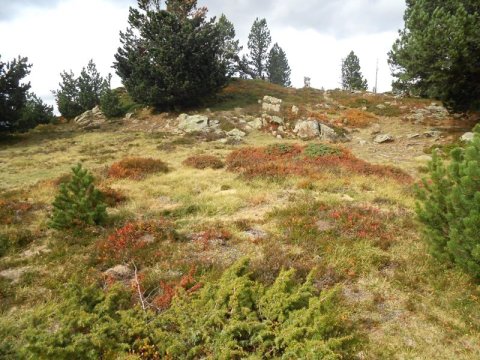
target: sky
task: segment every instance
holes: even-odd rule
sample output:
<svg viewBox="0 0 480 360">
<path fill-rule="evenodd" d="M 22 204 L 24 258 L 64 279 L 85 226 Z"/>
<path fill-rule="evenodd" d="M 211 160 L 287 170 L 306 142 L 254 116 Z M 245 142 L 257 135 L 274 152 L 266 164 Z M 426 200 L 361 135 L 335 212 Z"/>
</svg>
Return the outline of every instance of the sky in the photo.
<svg viewBox="0 0 480 360">
<path fill-rule="evenodd" d="M 387 54 L 398 35 L 398 30 L 403 27 L 405 0 L 198 0 L 198 6 L 206 6 L 209 10 L 209 16 L 218 16 L 224 13 L 235 26 L 240 43 L 247 49 L 248 34 L 255 18 L 266 18 L 272 37 L 272 44 L 276 42 L 286 51 L 292 73 L 292 86 L 302 88 L 304 76 L 310 76 L 312 87 L 330 89 L 340 87 L 341 61 L 353 50 L 360 59 L 363 74 L 368 81 L 370 90 L 374 86 L 377 60 L 379 65 L 378 88 L 380 92 L 390 91 L 392 80 L 387 62 Z M 57 89 L 60 81 L 60 73 L 64 70 L 72 70 L 77 76 L 90 59 L 94 60 L 100 72 L 105 75 L 112 73 L 112 87 L 122 86 L 112 67 L 114 56 L 119 45 L 119 32 L 127 29 L 128 7 L 137 5 L 136 0 L 0 0 L 0 53 L 2 61 L 8 61 L 20 55 L 27 57 L 33 65 L 29 78 L 33 91 L 49 104 L 54 105 L 54 98 L 51 91 Z"/>
</svg>

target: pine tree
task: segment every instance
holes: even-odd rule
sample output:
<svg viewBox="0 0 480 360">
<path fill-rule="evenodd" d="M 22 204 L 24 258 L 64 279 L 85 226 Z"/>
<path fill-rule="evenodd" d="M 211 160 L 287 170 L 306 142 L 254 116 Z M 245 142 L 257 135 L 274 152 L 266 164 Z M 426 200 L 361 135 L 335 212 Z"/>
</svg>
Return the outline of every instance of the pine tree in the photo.
<svg viewBox="0 0 480 360">
<path fill-rule="evenodd" d="M 409 0 L 407 4 L 404 29 L 399 32 L 400 36 L 394 44 L 389 55 L 389 63 L 392 70 L 392 74 L 396 79 L 393 84 L 394 90 L 441 100 L 450 109 L 455 111 L 480 110 L 480 59 L 479 55 L 480 43 L 480 2 L 476 0 Z"/>
<path fill-rule="evenodd" d="M 108 118 L 112 118 L 124 116 L 125 112 L 121 105 L 119 96 L 118 96 L 117 92 L 109 88 L 103 93 L 100 99 L 100 107 L 104 115 Z"/>
<path fill-rule="evenodd" d="M 480 229 L 480 126 L 476 127 L 474 141 L 463 148 L 458 148 L 452 151 L 450 163 L 447 167 L 436 153 L 434 156 L 430 168 L 430 180 L 423 180 L 423 189 L 418 189 L 419 202 L 417 212 L 420 220 L 425 226 L 425 236 L 431 246 L 432 252 L 437 258 L 454 262 L 471 275 L 480 279 L 480 239 L 478 229 Z"/>
<path fill-rule="evenodd" d="M 235 40 L 236 34 L 234 26 L 223 13 L 219 19 L 217 24 L 220 30 L 221 38 L 221 44 L 222 50 L 219 55 L 220 56 L 220 60 L 225 66 L 227 70 L 227 76 L 232 76 L 240 71 L 239 66 L 240 59 L 239 54 L 243 47 L 239 45 L 239 40 Z"/>
<path fill-rule="evenodd" d="M 360 63 L 358 58 L 352 50 L 347 58 L 342 61 L 342 88 L 345 90 L 367 90 L 368 87 L 367 80 L 363 78 L 361 71 Z"/>
<path fill-rule="evenodd" d="M 167 9 L 162 11 L 159 1 L 151 0 L 138 1 L 138 9 L 130 8 L 129 27 L 126 32 L 121 32 L 120 36 L 122 45 L 115 56 L 114 67 L 131 97 L 137 102 L 161 108 L 172 108 L 197 104 L 202 99 L 217 92 L 228 80 L 228 72 L 224 54 L 225 35 L 214 19 L 206 20 L 206 9 L 196 9 L 196 1 L 190 0 L 166 1 Z"/>
<path fill-rule="evenodd" d="M 103 200 L 103 196 L 100 191 L 96 189 L 93 183 L 94 180 L 91 174 L 79 164 L 72 168 L 73 175 L 71 180 L 67 183 L 61 185 L 60 190 L 53 203 L 54 208 L 51 220 L 49 226 L 55 229 L 61 229 L 79 227 L 102 224 L 107 219 L 106 206 Z"/>
<path fill-rule="evenodd" d="M 252 26 L 248 39 L 248 48 L 250 52 L 249 57 L 250 63 L 252 67 L 252 73 L 256 79 L 265 79 L 266 65 L 268 54 L 268 50 L 271 43 L 271 36 L 267 24 L 266 19 L 262 19 L 256 18 Z"/>
<path fill-rule="evenodd" d="M 62 82 L 59 85 L 60 89 L 52 92 L 56 98 L 58 109 L 61 115 L 68 119 L 72 119 L 86 111 L 91 109 L 100 104 L 100 99 L 104 92 L 110 89 L 110 82 L 111 76 L 110 74 L 105 78 L 100 75 L 93 60 L 90 60 L 87 66 L 83 68 L 79 77 L 75 77 L 75 75 L 72 71 L 68 72 L 65 71 L 61 73 Z"/>
<path fill-rule="evenodd" d="M 20 119 L 22 110 L 25 106 L 27 101 L 27 95 L 30 88 L 30 83 L 22 83 L 22 81 L 30 72 L 31 64 L 28 64 L 28 59 L 24 57 L 18 57 L 18 58 L 6 63 L 2 62 L 0 56 L 0 132 L 5 131 L 15 131 L 17 127 L 19 119 Z"/>
<path fill-rule="evenodd" d="M 270 51 L 268 58 L 267 64 L 267 68 L 268 80 L 272 83 L 287 87 L 291 86 L 291 82 L 290 78 L 291 72 L 286 54 L 282 48 L 281 48 L 276 42 Z"/>
</svg>

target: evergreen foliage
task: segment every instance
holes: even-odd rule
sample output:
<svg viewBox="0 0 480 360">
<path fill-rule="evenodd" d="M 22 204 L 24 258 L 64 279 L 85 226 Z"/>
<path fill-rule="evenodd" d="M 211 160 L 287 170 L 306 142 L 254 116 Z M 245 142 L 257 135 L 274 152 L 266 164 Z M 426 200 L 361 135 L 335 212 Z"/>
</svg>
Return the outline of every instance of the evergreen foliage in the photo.
<svg viewBox="0 0 480 360">
<path fill-rule="evenodd" d="M 270 30 L 268 28 L 266 19 L 262 19 L 256 18 L 253 24 L 248 38 L 249 60 L 250 65 L 252 66 L 251 71 L 252 77 L 258 79 L 265 79 L 266 71 L 266 64 L 268 57 L 268 52 L 271 42 Z"/>
<path fill-rule="evenodd" d="M 352 50 L 347 57 L 342 62 L 342 88 L 349 91 L 356 90 L 367 90 L 368 86 L 367 80 L 363 78 L 361 71 L 360 63 L 358 58 Z"/>
<path fill-rule="evenodd" d="M 291 79 L 290 81 L 291 70 L 289 66 L 287 57 L 285 52 L 276 42 L 270 51 L 267 62 L 267 72 L 268 80 L 273 83 L 279 85 L 287 87 L 291 87 Z"/>
<path fill-rule="evenodd" d="M 230 77 L 240 72 L 240 66 L 239 64 L 241 60 L 239 56 L 240 51 L 242 50 L 242 46 L 239 45 L 239 40 L 236 40 L 236 34 L 234 26 L 223 13 L 218 20 L 218 26 L 220 31 L 221 37 L 221 44 L 222 50 L 220 53 L 220 61 L 223 63 L 227 70 L 227 76 Z"/>
<path fill-rule="evenodd" d="M 225 22 L 217 24 L 214 19 L 206 20 L 206 9 L 196 9 L 196 1 L 172 0 L 166 2 L 166 10 L 161 9 L 160 2 L 152 0 L 138 1 L 138 9 L 130 7 L 129 20 L 129 27 L 126 32 L 120 32 L 121 46 L 115 56 L 114 66 L 129 94 L 137 102 L 161 108 L 181 107 L 196 104 L 203 98 L 217 92 L 228 81 L 229 65 L 233 53 L 224 53 L 231 38 L 231 32 Z"/>
<path fill-rule="evenodd" d="M 345 326 L 335 290 L 324 291 L 319 296 L 313 284 L 313 277 L 309 277 L 304 284 L 298 284 L 294 279 L 295 271 L 282 271 L 273 285 L 267 287 L 253 280 L 248 273 L 248 260 L 242 260 L 227 270 L 218 282 L 209 284 L 196 292 L 180 291 L 174 299 L 170 308 L 160 313 L 142 311 L 140 307 L 130 308 L 131 296 L 117 284 L 106 293 L 99 288 L 91 287 L 70 286 L 66 301 L 53 311 L 48 310 L 49 317 L 42 314 L 37 315 L 27 333 L 28 346 L 24 354 L 35 357 L 58 359 L 83 359 L 120 358 L 128 353 L 146 358 L 190 359 L 213 358 L 233 359 L 246 358 L 264 359 L 283 358 L 289 359 L 298 358 L 338 359 L 350 355 L 354 338 Z"/>
<path fill-rule="evenodd" d="M 82 69 L 80 76 L 76 78 L 74 73 L 65 71 L 60 74 L 62 79 L 59 90 L 53 92 L 56 98 L 58 109 L 61 115 L 68 119 L 72 119 L 86 111 L 91 109 L 100 104 L 101 97 L 110 87 L 111 74 L 104 78 L 100 75 L 93 60 L 90 60 L 87 66 Z"/>
<path fill-rule="evenodd" d="M 396 79 L 393 84 L 395 90 L 431 98 L 442 100 L 447 107 L 454 111 L 479 110 L 480 105 L 480 4 L 477 0 L 411 0 L 407 2 L 407 7 L 404 17 L 405 25 L 389 54 L 389 62 L 393 75 Z"/>
<path fill-rule="evenodd" d="M 53 203 L 54 211 L 49 226 L 56 229 L 61 229 L 79 227 L 90 225 L 102 224 L 107 218 L 106 207 L 101 192 L 94 187 L 94 180 L 91 174 L 79 164 L 72 168 L 73 175 L 71 181 L 60 185 L 60 190 Z"/>
<path fill-rule="evenodd" d="M 430 172 L 430 178 L 423 181 L 423 188 L 418 190 L 418 196 L 420 201 L 417 206 L 417 212 L 420 220 L 425 226 L 425 236 L 429 243 L 434 256 L 445 261 L 452 261 L 476 278 L 480 280 L 480 239 L 479 235 L 480 223 L 480 127 L 476 126 L 474 141 L 463 148 L 454 149 L 451 153 L 451 162 L 446 166 L 436 152 L 433 155 L 433 160 L 429 166 Z"/>
<path fill-rule="evenodd" d="M 125 112 L 121 104 L 120 99 L 116 91 L 112 90 L 113 89 L 108 88 L 103 94 L 100 99 L 100 107 L 104 115 L 109 118 L 122 117 L 125 113 Z"/>
</svg>

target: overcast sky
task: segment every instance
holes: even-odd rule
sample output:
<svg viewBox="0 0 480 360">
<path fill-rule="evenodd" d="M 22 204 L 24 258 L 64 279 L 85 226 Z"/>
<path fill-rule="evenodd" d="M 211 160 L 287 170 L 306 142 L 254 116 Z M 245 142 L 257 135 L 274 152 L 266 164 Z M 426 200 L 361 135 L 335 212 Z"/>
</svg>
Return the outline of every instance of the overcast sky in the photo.
<svg viewBox="0 0 480 360">
<path fill-rule="evenodd" d="M 379 92 L 391 90 L 391 79 L 387 61 L 387 54 L 403 25 L 404 0 L 199 0 L 198 6 L 208 6 L 210 16 L 218 16 L 223 12 L 234 23 L 238 37 L 245 49 L 250 28 L 256 17 L 265 18 L 271 31 L 273 42 L 277 42 L 286 51 L 292 71 L 292 82 L 295 87 L 302 87 L 304 75 L 312 78 L 312 86 L 327 89 L 339 87 L 341 61 L 352 49 L 359 56 L 363 74 L 367 78 L 370 89 L 374 86 L 376 62 L 379 61 Z M 112 68 L 115 52 L 119 45 L 119 32 L 127 27 L 128 8 L 137 4 L 136 0 L 0 0 L 0 53 L 3 61 L 8 61 L 19 55 L 26 56 L 33 65 L 32 72 L 29 78 L 34 92 L 50 104 L 54 104 L 51 90 L 57 89 L 61 71 L 72 69 L 77 75 L 92 57 L 103 75 L 111 72 L 114 76 L 112 86 L 121 85 Z"/>
</svg>

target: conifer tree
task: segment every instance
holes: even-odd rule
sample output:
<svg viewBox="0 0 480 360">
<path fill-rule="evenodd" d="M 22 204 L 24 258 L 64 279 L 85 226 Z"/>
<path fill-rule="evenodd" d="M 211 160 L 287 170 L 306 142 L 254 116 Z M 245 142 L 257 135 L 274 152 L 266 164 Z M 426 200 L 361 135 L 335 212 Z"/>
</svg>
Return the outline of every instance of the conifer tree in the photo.
<svg viewBox="0 0 480 360">
<path fill-rule="evenodd" d="M 131 97 L 137 102 L 161 108 L 173 108 L 197 104 L 203 98 L 215 93 L 226 84 L 228 77 L 227 63 L 223 60 L 229 56 L 223 54 L 225 42 L 225 34 L 214 19 L 207 19 L 205 8 L 196 9 L 196 0 L 174 0 L 166 1 L 166 10 L 161 8 L 159 0 L 139 0 L 138 9 L 130 7 L 129 26 L 126 32 L 120 32 L 121 46 L 116 53 L 114 67 Z"/>
<path fill-rule="evenodd" d="M 248 39 L 248 48 L 250 52 L 249 57 L 250 63 L 252 67 L 252 73 L 256 79 L 265 79 L 266 63 L 268 56 L 268 52 L 271 42 L 271 36 L 267 24 L 266 19 L 262 19 L 256 18 L 252 26 Z"/>
<path fill-rule="evenodd" d="M 222 50 L 219 55 L 221 63 L 223 62 L 227 70 L 227 76 L 232 76 L 240 71 L 239 64 L 240 60 L 239 53 L 242 50 L 242 46 L 239 45 L 239 40 L 236 39 L 236 34 L 234 26 L 223 13 L 219 19 L 217 25 L 219 28 L 221 36 L 221 44 Z"/>
<path fill-rule="evenodd" d="M 360 63 L 358 58 L 352 50 L 347 58 L 342 61 L 342 88 L 345 90 L 367 90 L 368 87 L 367 80 L 363 78 L 361 71 Z"/>
<path fill-rule="evenodd" d="M 79 227 L 102 224 L 107 219 L 106 207 L 101 192 L 95 188 L 93 176 L 85 169 L 83 169 L 81 164 L 72 168 L 73 175 L 71 180 L 67 183 L 61 185 L 60 190 L 53 203 L 54 208 L 51 220 L 49 226 L 55 229 L 61 229 Z"/>
<path fill-rule="evenodd" d="M 267 65 L 267 70 L 268 80 L 272 83 L 287 87 L 291 86 L 291 79 L 290 81 L 291 70 L 289 66 L 287 57 L 285 52 L 276 42 L 270 51 L 268 58 Z"/>
<path fill-rule="evenodd" d="M 404 17 L 405 21 L 404 29 L 399 32 L 399 37 L 394 44 L 389 55 L 389 62 L 393 75 L 396 79 L 393 83 L 394 90 L 441 100 L 450 109 L 455 111 L 480 110 L 480 2 L 476 0 L 408 0 Z"/>
<path fill-rule="evenodd" d="M 475 277 L 480 279 L 480 239 L 479 235 L 480 223 L 480 126 L 476 126 L 474 140 L 464 148 L 458 148 L 452 151 L 450 164 L 446 166 L 438 155 L 434 154 L 430 169 L 430 180 L 423 180 L 423 189 L 418 190 L 419 202 L 417 212 L 420 220 L 425 226 L 425 236 L 431 246 L 433 255 L 443 260 L 450 260 Z"/>
</svg>

